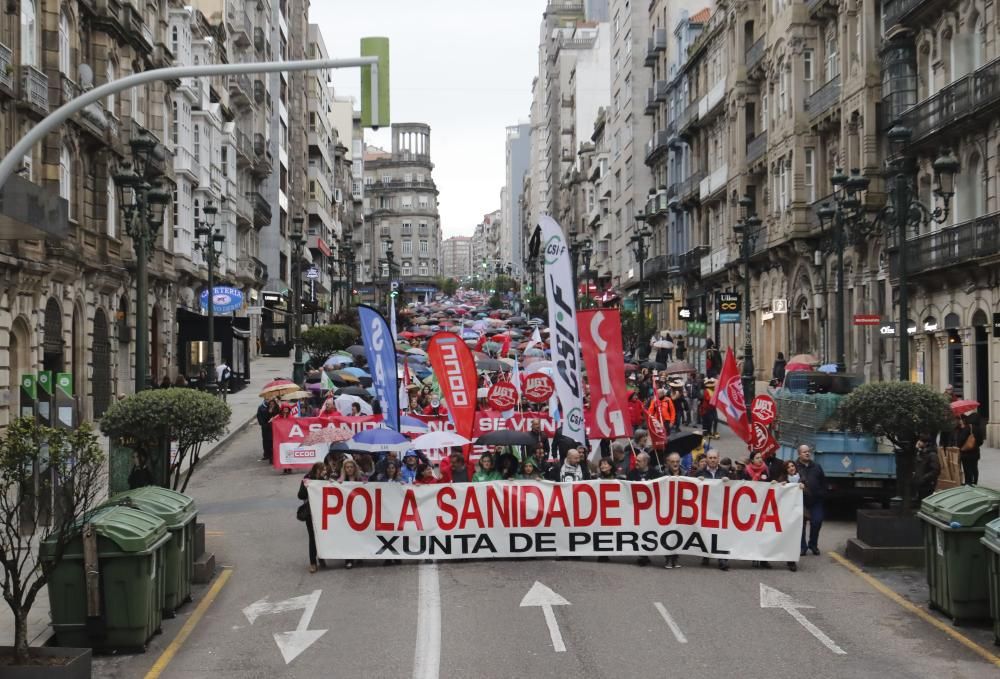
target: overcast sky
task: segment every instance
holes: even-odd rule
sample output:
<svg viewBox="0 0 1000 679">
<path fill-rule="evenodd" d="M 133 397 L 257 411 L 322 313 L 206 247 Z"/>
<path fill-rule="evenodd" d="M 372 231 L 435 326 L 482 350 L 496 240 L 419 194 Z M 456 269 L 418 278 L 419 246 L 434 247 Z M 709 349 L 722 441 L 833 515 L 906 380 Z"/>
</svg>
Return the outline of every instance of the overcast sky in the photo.
<svg viewBox="0 0 1000 679">
<path fill-rule="evenodd" d="M 500 192 L 505 176 L 505 127 L 529 119 L 531 100 L 531 82 L 537 71 L 538 30 L 546 0 L 369 0 L 350 2 L 343 0 L 312 0 L 309 22 L 319 24 L 331 58 L 358 57 L 361 36 L 384 36 L 390 38 L 391 114 L 392 122 L 421 122 L 431 125 L 431 158 L 435 165 L 434 178 L 439 189 L 441 223 L 444 236 L 470 235 L 484 214 L 500 208 Z M 360 96 L 359 69 L 335 71 L 333 77 L 337 95 Z M 366 131 L 366 142 L 389 148 L 389 133 Z"/>
</svg>

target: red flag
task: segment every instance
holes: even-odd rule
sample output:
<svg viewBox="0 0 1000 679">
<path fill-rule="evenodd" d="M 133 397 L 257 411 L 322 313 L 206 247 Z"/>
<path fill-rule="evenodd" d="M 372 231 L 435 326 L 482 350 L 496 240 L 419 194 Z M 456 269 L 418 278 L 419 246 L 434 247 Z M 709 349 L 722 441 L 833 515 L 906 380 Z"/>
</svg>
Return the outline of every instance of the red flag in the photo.
<svg viewBox="0 0 1000 679">
<path fill-rule="evenodd" d="M 586 369 L 590 395 L 589 407 L 586 413 L 588 420 L 596 423 L 597 431 L 590 434 L 592 438 L 615 438 L 632 436 L 632 428 L 630 416 L 627 410 L 628 397 L 623 358 L 620 314 L 618 310 L 602 309 L 577 312 L 578 331 L 582 357 Z"/>
<path fill-rule="evenodd" d="M 648 432 L 654 449 L 661 450 L 665 447 L 667 440 L 667 433 L 661 416 L 659 398 L 654 394 L 654 399 L 649 408 L 645 412 L 645 416 Z"/>
<path fill-rule="evenodd" d="M 437 332 L 429 341 L 427 351 L 434 374 L 437 376 L 443 397 L 454 420 L 457 433 L 471 440 L 474 435 L 477 398 L 477 376 L 474 358 L 471 351 L 459 336 L 451 332 Z M 470 462 L 471 446 L 466 446 L 465 453 L 467 466 Z"/>
<path fill-rule="evenodd" d="M 749 444 L 751 438 L 746 413 L 746 407 L 741 377 L 738 371 L 733 351 L 731 346 L 727 351 L 715 393 L 710 403 L 721 410 L 725 417 L 727 425 L 741 439 Z"/>
<path fill-rule="evenodd" d="M 511 338 L 509 334 L 504 336 L 499 356 L 504 357 L 508 355 L 510 349 L 511 343 Z"/>
</svg>

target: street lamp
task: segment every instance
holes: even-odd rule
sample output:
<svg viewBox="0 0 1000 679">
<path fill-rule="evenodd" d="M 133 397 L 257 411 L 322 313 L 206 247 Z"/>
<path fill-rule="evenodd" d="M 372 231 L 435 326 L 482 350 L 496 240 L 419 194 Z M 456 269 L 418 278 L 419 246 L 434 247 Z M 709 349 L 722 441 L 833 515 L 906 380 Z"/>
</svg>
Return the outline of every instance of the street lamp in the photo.
<svg viewBox="0 0 1000 679">
<path fill-rule="evenodd" d="M 638 301 L 639 323 L 639 335 L 635 355 L 636 359 L 640 357 L 640 352 L 645 342 L 645 317 L 644 294 L 644 263 L 647 253 L 647 241 L 652 238 L 652 231 L 644 225 L 648 216 L 640 211 L 635 214 L 636 223 L 635 228 L 636 233 L 630 237 L 630 243 L 639 268 L 639 296 Z"/>
<path fill-rule="evenodd" d="M 390 235 L 385 235 L 383 238 L 385 259 L 387 264 L 386 299 L 386 310 L 387 316 L 390 312 L 391 307 L 392 287 L 394 263 L 394 254 L 393 247 L 394 243 Z"/>
<path fill-rule="evenodd" d="M 157 141 L 143 130 L 129 141 L 132 157 L 131 162 L 123 160 L 113 177 L 127 235 L 131 238 L 136 256 L 136 347 L 135 392 L 143 391 L 150 383 L 149 371 L 148 259 L 152 255 L 158 232 L 163 223 L 164 210 L 171 197 L 157 179 L 162 173 L 159 166 L 165 156 Z"/>
<path fill-rule="evenodd" d="M 748 423 L 752 428 L 753 422 L 751 405 L 755 396 L 755 381 L 752 340 L 752 326 L 750 316 L 750 259 L 760 232 L 761 220 L 754 214 L 749 214 L 754 200 L 747 195 L 738 200 L 741 211 L 741 218 L 732 228 L 737 239 L 744 268 L 744 347 L 743 365 L 741 377 L 745 407 Z"/>
<path fill-rule="evenodd" d="M 202 252 L 207 262 L 208 270 L 208 282 L 207 307 L 208 329 L 207 376 L 210 391 L 214 391 L 216 386 L 215 360 L 214 307 L 214 277 L 215 271 L 221 251 L 216 249 L 216 244 L 222 245 L 225 240 L 225 235 L 214 231 L 215 218 L 219 209 L 209 201 L 202 209 L 203 219 L 195 229 L 196 239 L 195 248 Z"/>
<path fill-rule="evenodd" d="M 587 301 L 587 307 L 589 308 L 593 306 L 590 287 L 590 278 L 591 270 L 590 268 L 593 251 L 592 241 L 587 239 L 582 242 L 581 253 L 585 287 L 585 297 Z"/>
<path fill-rule="evenodd" d="M 870 220 L 865 215 L 863 195 L 868 189 L 869 180 L 855 168 L 848 177 L 839 168 L 831 179 L 834 189 L 834 205 L 825 202 L 817 211 L 822 227 L 832 223 L 834 247 L 837 251 L 837 368 L 839 373 L 846 369 L 845 346 L 844 279 L 843 251 L 848 230 L 852 230 L 855 240 L 884 235 L 890 243 L 896 241 L 898 265 L 900 318 L 899 381 L 909 381 L 909 367 L 907 249 L 907 230 L 943 223 L 948 220 L 950 201 L 954 194 L 954 178 L 960 169 L 960 163 L 949 149 L 943 149 L 932 165 L 934 172 L 934 194 L 942 203 L 931 209 L 919 201 L 909 169 L 909 159 L 901 153 L 912 137 L 912 131 L 898 123 L 888 131 L 887 136 L 895 154 L 887 162 L 887 169 L 891 175 L 889 203 Z"/>
<path fill-rule="evenodd" d="M 293 381 L 301 387 L 305 378 L 305 370 L 301 334 L 301 280 L 302 276 L 301 265 L 306 238 L 303 227 L 305 220 L 304 216 L 300 214 L 293 219 L 293 229 L 291 237 L 293 255 L 292 280 L 293 303 L 294 307 L 293 320 L 293 340 L 295 348 L 293 367 Z"/>
</svg>

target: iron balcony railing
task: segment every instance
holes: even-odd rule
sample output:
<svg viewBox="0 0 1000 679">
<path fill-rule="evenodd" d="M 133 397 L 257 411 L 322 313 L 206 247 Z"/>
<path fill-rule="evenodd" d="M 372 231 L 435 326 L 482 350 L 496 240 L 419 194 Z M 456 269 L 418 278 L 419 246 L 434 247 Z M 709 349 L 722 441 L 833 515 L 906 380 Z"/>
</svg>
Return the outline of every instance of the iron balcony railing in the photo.
<svg viewBox="0 0 1000 679">
<path fill-rule="evenodd" d="M 686 128 L 698 118 L 699 106 L 699 101 L 694 101 L 687 105 L 686 107 L 677 118 L 677 129 L 679 133 L 683 133 Z"/>
<path fill-rule="evenodd" d="M 806 4 L 809 15 L 812 16 L 816 13 L 825 5 L 830 1 L 828 0 L 807 0 Z"/>
<path fill-rule="evenodd" d="M 666 80 L 657 80 L 654 84 L 654 97 L 657 102 L 666 102 L 668 97 L 669 82 Z"/>
<path fill-rule="evenodd" d="M 644 59 L 644 65 L 648 67 L 655 65 L 658 54 L 654 46 L 654 41 L 652 37 L 647 39 L 647 44 Z"/>
<path fill-rule="evenodd" d="M 830 109 L 834 105 L 839 102 L 841 90 L 841 78 L 839 73 L 827 82 L 812 94 L 807 97 L 805 101 L 805 110 L 809 113 L 811 117 L 815 117 Z"/>
<path fill-rule="evenodd" d="M 746 162 L 750 163 L 760 158 L 765 152 L 767 145 L 767 131 L 762 131 L 755 136 L 747 143 L 746 152 Z"/>
<path fill-rule="evenodd" d="M 49 108 L 48 89 L 48 77 L 44 72 L 33 66 L 22 64 L 20 68 L 20 100 L 39 111 L 47 113 Z"/>
<path fill-rule="evenodd" d="M 903 22 L 911 13 L 925 5 L 931 4 L 929 0 L 889 0 L 883 3 L 883 25 L 884 29 L 888 29 L 895 25 Z"/>
<path fill-rule="evenodd" d="M 686 200 L 693 195 L 697 196 L 700 190 L 700 186 L 701 180 L 705 177 L 705 173 L 701 171 L 697 171 L 690 174 L 687 179 L 680 183 L 678 194 L 681 200 Z"/>
<path fill-rule="evenodd" d="M 9 95 L 13 94 L 14 86 L 14 75 L 13 54 L 11 49 L 0 42 L 0 89 L 3 89 Z"/>
<path fill-rule="evenodd" d="M 705 245 L 698 245 L 679 256 L 678 273 L 684 275 L 700 272 L 702 258 L 709 254 L 710 248 Z"/>
<path fill-rule="evenodd" d="M 969 115 L 986 113 L 987 109 L 1000 102 L 1000 59 L 995 59 L 971 73 L 964 76 L 945 87 L 935 94 L 911 107 L 902 113 L 899 122 L 912 130 L 912 142 L 920 141 L 946 127 L 953 125 Z"/>
<path fill-rule="evenodd" d="M 763 58 L 765 47 L 765 36 L 760 36 L 746 51 L 745 57 L 746 63 L 746 67 L 748 71 L 753 69 Z"/>
<path fill-rule="evenodd" d="M 996 257 L 1000 252 L 1000 212 L 996 212 L 908 239 L 906 246 L 907 275 L 917 275 L 939 270 L 949 267 L 967 265 L 977 260 Z M 898 240 L 893 232 L 888 243 L 892 251 L 890 259 L 890 273 L 894 276 L 898 275 Z"/>
<path fill-rule="evenodd" d="M 651 87 L 647 89 L 646 105 L 644 110 L 646 114 L 655 114 L 658 108 L 658 104 L 655 98 L 654 88 Z"/>
<path fill-rule="evenodd" d="M 259 225 L 264 225 L 270 223 L 272 216 L 272 211 L 270 203 L 258 192 L 252 192 L 254 204 L 254 221 Z"/>
<path fill-rule="evenodd" d="M 670 136 L 667 130 L 657 130 L 652 137 L 647 143 L 646 152 L 646 163 L 649 164 L 654 157 L 661 152 L 666 150 Z"/>
<path fill-rule="evenodd" d="M 668 255 L 657 255 L 646 259 L 643 269 L 644 277 L 653 278 L 667 273 L 670 263 Z"/>
</svg>

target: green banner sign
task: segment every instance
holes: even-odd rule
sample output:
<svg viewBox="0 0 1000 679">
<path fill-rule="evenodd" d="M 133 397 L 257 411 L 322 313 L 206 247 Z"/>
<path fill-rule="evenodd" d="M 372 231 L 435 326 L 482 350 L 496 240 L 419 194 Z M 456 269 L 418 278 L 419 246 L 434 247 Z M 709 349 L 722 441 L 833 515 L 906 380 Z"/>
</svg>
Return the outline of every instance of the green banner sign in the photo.
<svg viewBox="0 0 1000 679">
<path fill-rule="evenodd" d="M 53 375 L 52 371 L 39 371 L 37 378 L 38 385 L 44 394 L 51 396 L 54 388 L 53 383 Z"/>
<path fill-rule="evenodd" d="M 23 375 L 21 378 L 21 389 L 33 400 L 37 400 L 37 383 L 35 375 Z"/>
<path fill-rule="evenodd" d="M 378 57 L 378 83 L 375 91 L 377 102 L 373 102 L 373 85 L 371 77 L 372 67 L 366 66 L 361 68 L 361 126 L 377 128 L 390 125 L 390 60 L 389 39 L 385 37 L 365 37 L 361 39 L 360 57 Z"/>
<path fill-rule="evenodd" d="M 74 393 L 73 376 L 71 373 L 65 373 L 61 372 L 56 374 L 56 387 L 67 396 L 72 397 Z"/>
</svg>

